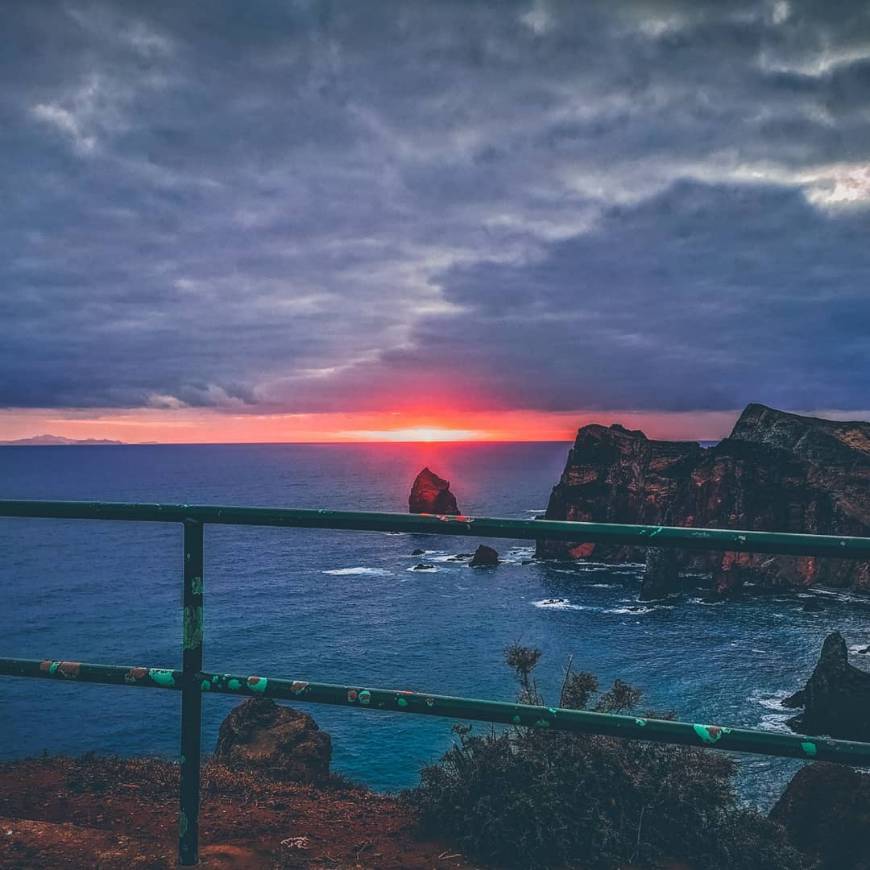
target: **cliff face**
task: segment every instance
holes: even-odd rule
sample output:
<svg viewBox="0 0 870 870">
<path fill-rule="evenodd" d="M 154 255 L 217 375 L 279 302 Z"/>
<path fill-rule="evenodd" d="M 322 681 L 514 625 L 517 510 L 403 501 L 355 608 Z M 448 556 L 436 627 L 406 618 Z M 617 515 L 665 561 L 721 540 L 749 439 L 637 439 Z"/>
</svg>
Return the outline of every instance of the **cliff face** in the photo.
<svg viewBox="0 0 870 870">
<path fill-rule="evenodd" d="M 589 425 L 580 429 L 560 481 L 553 489 L 545 516 L 550 519 L 800 532 L 846 535 L 870 535 L 870 423 L 842 423 L 789 414 L 752 403 L 745 409 L 729 437 L 708 450 L 693 442 L 671 442 L 648 440 L 642 432 L 618 426 Z M 676 569 L 711 572 L 721 594 L 735 589 L 747 580 L 769 586 L 806 586 L 818 583 L 870 592 L 870 565 L 842 560 L 730 553 L 691 553 L 677 550 Z M 538 555 L 562 558 L 592 557 L 600 561 L 644 561 L 644 552 L 635 548 L 540 541 Z"/>
</svg>

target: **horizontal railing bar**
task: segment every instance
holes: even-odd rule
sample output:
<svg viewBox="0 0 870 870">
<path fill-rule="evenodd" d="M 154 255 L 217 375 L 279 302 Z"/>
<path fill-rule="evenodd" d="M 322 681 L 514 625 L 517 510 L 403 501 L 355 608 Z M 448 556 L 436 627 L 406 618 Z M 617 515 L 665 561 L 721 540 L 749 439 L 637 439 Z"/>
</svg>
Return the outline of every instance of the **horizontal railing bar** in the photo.
<svg viewBox="0 0 870 870">
<path fill-rule="evenodd" d="M 60 501 L 18 501 L 0 500 L 0 517 L 170 522 L 197 521 L 203 523 L 431 534 L 533 540 L 540 539 L 703 550 L 719 550 L 829 557 L 861 560 L 870 558 L 870 538 L 817 535 L 792 533 L 601 523 L 437 515 L 174 504 L 148 504 Z"/>
<path fill-rule="evenodd" d="M 84 682 L 129 686 L 181 689 L 183 672 L 179 670 L 133 666 L 122 666 L 77 662 L 73 661 L 6 658 L 0 658 L 0 675 L 33 678 L 57 679 L 61 681 Z"/>
<path fill-rule="evenodd" d="M 552 730 L 576 732 L 773 756 L 820 760 L 859 766 L 870 766 L 870 743 L 762 731 L 742 728 L 474 699 L 397 690 L 370 688 L 358 685 L 339 685 L 268 677 L 201 672 L 197 675 L 203 692 L 267 697 L 363 709 L 483 721 Z M 7 658 L 0 660 L 0 675 L 175 689 L 182 688 L 182 672 L 177 670 Z"/>
</svg>

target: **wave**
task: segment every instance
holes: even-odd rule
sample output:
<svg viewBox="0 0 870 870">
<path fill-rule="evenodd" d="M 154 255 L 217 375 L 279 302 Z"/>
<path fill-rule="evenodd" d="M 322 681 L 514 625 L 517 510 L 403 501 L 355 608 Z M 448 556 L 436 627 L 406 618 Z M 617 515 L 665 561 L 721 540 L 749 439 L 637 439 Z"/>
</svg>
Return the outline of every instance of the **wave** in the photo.
<svg viewBox="0 0 870 870">
<path fill-rule="evenodd" d="M 764 707 L 765 709 L 779 711 L 780 714 L 787 716 L 794 714 L 782 706 L 781 702 L 791 696 L 794 692 L 785 690 L 777 691 L 772 691 L 756 689 L 749 695 L 748 700 L 750 703 Z"/>
<path fill-rule="evenodd" d="M 507 552 L 516 556 L 519 557 L 529 558 L 533 556 L 536 548 L 533 546 L 511 546 Z"/>
<path fill-rule="evenodd" d="M 813 596 L 822 596 L 826 598 L 849 603 L 856 603 L 870 605 L 870 596 L 866 595 L 842 590 L 814 587 L 810 594 Z"/>
<path fill-rule="evenodd" d="M 788 719 L 795 715 L 794 711 L 782 707 L 781 702 L 794 693 L 787 691 L 772 691 L 756 689 L 749 696 L 747 700 L 752 704 L 759 706 L 768 711 L 762 715 L 758 727 L 762 730 L 789 733 L 793 733 L 786 723 Z"/>
<path fill-rule="evenodd" d="M 533 606 L 544 609 L 565 610 L 583 610 L 596 609 L 581 605 L 572 604 L 566 599 L 543 599 L 543 600 L 532 602 Z"/>
<path fill-rule="evenodd" d="M 336 576 L 390 576 L 392 572 L 385 569 L 359 566 L 343 568 L 338 569 L 324 570 L 320 573 Z"/>
<path fill-rule="evenodd" d="M 584 611 L 614 615 L 644 615 L 658 610 L 673 609 L 671 605 L 627 605 L 615 607 L 605 607 L 594 605 L 586 605 L 574 604 L 564 598 L 550 598 L 532 602 L 533 606 L 543 609 Z"/>
<path fill-rule="evenodd" d="M 761 730 L 779 732 L 789 734 L 795 734 L 787 724 L 787 720 L 791 716 L 782 714 L 770 713 L 762 716 L 757 727 Z"/>
<path fill-rule="evenodd" d="M 666 610 L 673 609 L 673 605 L 658 605 L 654 606 L 642 605 L 636 605 L 634 606 L 626 606 L 610 608 L 603 608 L 602 611 L 604 613 L 620 615 L 643 615 L 660 610 Z"/>
</svg>

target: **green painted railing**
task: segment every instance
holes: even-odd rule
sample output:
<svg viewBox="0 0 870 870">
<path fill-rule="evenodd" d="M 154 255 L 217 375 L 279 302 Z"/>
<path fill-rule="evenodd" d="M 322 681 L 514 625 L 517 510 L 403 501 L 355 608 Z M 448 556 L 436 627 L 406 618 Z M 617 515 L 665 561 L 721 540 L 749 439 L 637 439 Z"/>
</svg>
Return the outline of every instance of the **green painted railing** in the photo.
<svg viewBox="0 0 870 870">
<path fill-rule="evenodd" d="M 215 506 L 0 500 L 0 517 L 76 519 L 181 523 L 183 530 L 183 644 L 181 669 L 94 664 L 57 660 L 0 659 L 0 675 L 180 690 L 181 694 L 181 776 L 179 822 L 179 863 L 190 866 L 198 862 L 201 707 L 203 693 L 255 695 L 363 709 L 467 719 L 752 753 L 870 766 L 870 743 L 777 733 L 731 727 L 500 702 L 353 685 L 336 685 L 258 675 L 214 673 L 202 670 L 203 628 L 203 524 L 223 524 L 433 534 L 530 540 L 542 539 L 707 550 L 755 552 L 870 560 L 870 538 L 821 536 L 805 534 L 453 516 Z"/>
</svg>

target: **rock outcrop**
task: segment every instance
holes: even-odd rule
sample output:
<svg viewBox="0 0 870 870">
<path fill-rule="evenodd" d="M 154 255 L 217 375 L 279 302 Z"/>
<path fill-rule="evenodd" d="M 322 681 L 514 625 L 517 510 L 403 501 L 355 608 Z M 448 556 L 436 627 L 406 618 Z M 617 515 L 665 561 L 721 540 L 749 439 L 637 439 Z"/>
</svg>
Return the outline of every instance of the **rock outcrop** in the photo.
<svg viewBox="0 0 870 870">
<path fill-rule="evenodd" d="M 496 550 L 488 546 L 481 544 L 477 548 L 470 562 L 470 567 L 484 567 L 495 566 L 499 564 L 499 557 Z"/>
<path fill-rule="evenodd" d="M 785 708 L 803 707 L 803 712 L 788 721 L 789 726 L 799 733 L 827 735 L 831 737 L 861 741 L 870 741 L 870 673 L 850 664 L 845 640 L 839 632 L 833 632 L 826 637 L 817 665 L 804 688 L 782 702 Z"/>
<path fill-rule="evenodd" d="M 728 438 L 707 449 L 694 442 L 657 441 L 617 424 L 608 427 L 592 424 L 580 429 L 559 483 L 553 488 L 546 514 L 546 519 L 800 532 L 839 535 L 870 536 L 870 423 L 831 421 L 785 413 L 753 403 L 746 408 Z M 707 553 L 676 550 L 675 570 L 667 569 L 676 584 L 679 572 L 710 572 L 720 595 L 738 590 L 746 581 L 766 587 L 805 587 L 815 583 L 870 592 L 870 564 L 845 560 L 738 553 Z M 543 557 L 578 558 L 593 556 L 596 561 L 645 561 L 644 549 L 582 542 L 569 543 L 539 540 L 536 554 Z M 660 571 L 654 594 L 670 592 Z"/>
<path fill-rule="evenodd" d="M 460 513 L 455 497 L 449 488 L 449 483 L 426 467 L 416 476 L 409 497 L 409 513 L 428 513 L 448 515 L 456 515 Z"/>
<path fill-rule="evenodd" d="M 676 550 L 664 548 L 648 548 L 646 554 L 644 575 L 639 596 L 641 600 L 654 600 L 666 597 L 679 587 L 679 558 Z"/>
<path fill-rule="evenodd" d="M 870 866 L 870 776 L 842 765 L 815 763 L 799 769 L 770 813 L 770 818 L 783 826 L 796 847 L 818 862 L 820 870 L 865 870 Z"/>
<path fill-rule="evenodd" d="M 249 699 L 232 710 L 220 726 L 214 757 L 218 761 L 229 766 L 256 770 L 266 775 L 288 781 L 310 783 L 323 782 L 328 776 L 331 757 L 331 741 L 329 735 L 322 731 L 308 714 L 277 704 L 269 698 L 256 697 Z"/>
</svg>

